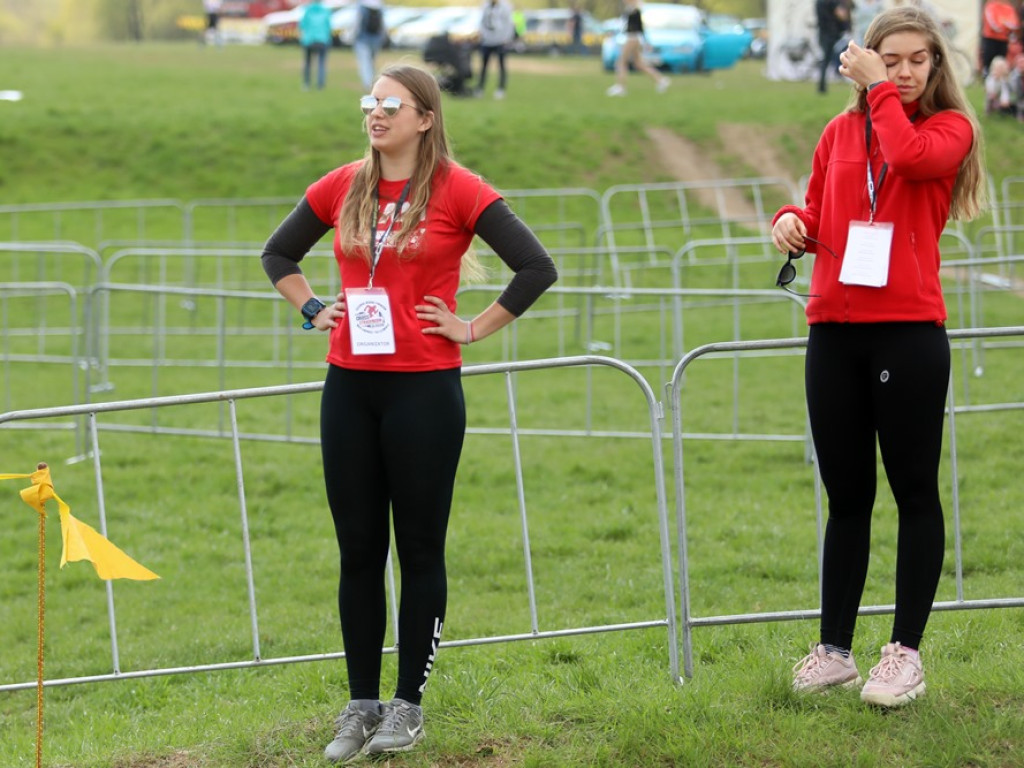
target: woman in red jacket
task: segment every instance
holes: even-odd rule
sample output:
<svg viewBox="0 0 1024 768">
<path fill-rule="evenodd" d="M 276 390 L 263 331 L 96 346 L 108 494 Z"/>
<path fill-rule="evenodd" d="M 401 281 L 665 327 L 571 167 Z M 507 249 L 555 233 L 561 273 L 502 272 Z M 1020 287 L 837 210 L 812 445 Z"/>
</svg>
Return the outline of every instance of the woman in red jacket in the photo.
<svg viewBox="0 0 1024 768">
<path fill-rule="evenodd" d="M 925 691 L 918 650 L 934 599 L 944 554 L 944 522 L 937 483 L 950 359 L 940 275 L 939 239 L 949 217 L 970 219 L 979 212 L 983 187 L 981 133 L 975 116 L 950 66 L 942 32 L 928 13 L 909 5 L 882 12 L 869 26 L 863 48 L 852 42 L 840 57 L 840 73 L 855 83 L 849 108 L 827 124 L 815 152 L 804 207 L 786 206 L 775 215 L 772 236 L 777 249 L 790 254 L 777 283 L 785 287 L 795 276 L 792 260 L 808 250 L 816 253 L 806 312 L 810 326 L 805 367 L 807 405 L 818 466 L 828 496 L 829 514 L 824 540 L 820 640 L 795 668 L 794 690 L 860 685 L 861 680 L 850 649 L 868 566 L 871 516 L 876 490 L 876 437 L 899 515 L 894 618 L 891 636 L 860 695 L 865 702 L 888 707 L 907 704 Z"/>
</svg>

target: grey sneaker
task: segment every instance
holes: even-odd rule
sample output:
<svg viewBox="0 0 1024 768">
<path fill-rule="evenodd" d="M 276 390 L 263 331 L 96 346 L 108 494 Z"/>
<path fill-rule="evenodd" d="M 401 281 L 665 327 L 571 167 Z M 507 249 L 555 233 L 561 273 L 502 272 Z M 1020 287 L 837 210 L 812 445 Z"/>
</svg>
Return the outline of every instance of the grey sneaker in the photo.
<svg viewBox="0 0 1024 768">
<path fill-rule="evenodd" d="M 793 690 L 799 692 L 808 692 L 821 691 L 834 686 L 854 687 L 863 681 L 859 674 L 852 653 L 848 659 L 837 653 L 827 653 L 824 645 L 818 644 L 811 647 L 811 652 L 794 666 Z"/>
<path fill-rule="evenodd" d="M 880 663 L 871 669 L 869 678 L 861 692 L 861 697 L 864 702 L 883 707 L 898 707 L 908 704 L 924 694 L 926 689 L 922 666 L 918 657 L 912 656 L 898 642 L 885 645 L 882 649 Z"/>
<path fill-rule="evenodd" d="M 333 762 L 347 762 L 360 755 L 361 751 L 370 738 L 375 734 L 383 719 L 382 715 L 376 711 L 357 708 L 351 701 L 335 721 L 336 735 L 332 742 L 326 747 L 324 754 L 326 759 Z"/>
<path fill-rule="evenodd" d="M 394 699 L 386 704 L 384 717 L 372 738 L 368 741 L 363 749 L 364 754 L 371 755 L 406 751 L 411 749 L 421 742 L 425 736 L 423 725 L 423 716 L 421 707 L 400 699 Z"/>
</svg>

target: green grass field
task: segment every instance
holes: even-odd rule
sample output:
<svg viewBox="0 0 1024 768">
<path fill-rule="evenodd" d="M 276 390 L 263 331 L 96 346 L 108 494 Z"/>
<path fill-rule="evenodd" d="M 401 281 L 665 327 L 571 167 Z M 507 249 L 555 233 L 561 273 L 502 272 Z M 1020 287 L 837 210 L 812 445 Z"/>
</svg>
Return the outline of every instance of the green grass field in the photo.
<svg viewBox="0 0 1024 768">
<path fill-rule="evenodd" d="M 381 763 L 396 766 L 659 766 L 1019 766 L 1024 752 L 1024 610 L 1017 608 L 935 612 L 924 648 L 929 694 L 906 711 L 868 711 L 852 693 L 801 699 L 789 691 L 790 668 L 817 634 L 814 620 L 695 628 L 695 674 L 682 685 L 671 679 L 665 627 L 443 649 L 425 699 L 428 740 L 414 752 Z M 332 52 L 326 93 L 302 93 L 295 48 L 203 49 L 191 44 L 0 50 L 0 88 L 22 89 L 24 101 L 0 104 L 0 205 L 103 200 L 297 199 L 312 179 L 363 152 L 353 60 L 348 52 Z M 798 179 L 824 122 L 846 103 L 840 88 L 820 98 L 810 84 L 768 83 L 754 61 L 711 76 L 679 77 L 661 98 L 642 82 L 622 101 L 603 96 L 610 79 L 593 60 L 512 60 L 507 100 L 447 100 L 446 125 L 459 159 L 505 190 L 605 189 L 672 180 L 643 131 L 666 127 L 694 141 L 730 175 L 754 176 L 742 148 L 722 146 L 720 124 L 756 125 Z M 648 408 L 635 382 L 612 369 L 577 367 L 518 373 L 513 380 L 540 631 L 646 621 L 666 617 Z M 206 404 L 122 413 L 101 418 L 102 483 L 111 539 L 163 577 L 156 583 L 115 583 L 121 671 L 248 660 L 253 656 L 232 442 L 185 432 L 225 425 L 225 407 Z M 347 699 L 343 661 L 333 660 L 47 688 L 44 764 L 53 768 L 277 768 L 320 765 L 333 718 Z M 298 334 L 282 303 L 253 298 L 178 300 L 125 291 L 111 295 L 108 381 L 90 369 L 73 385 L 74 316 L 60 296 L 46 297 L 43 326 L 37 297 L 5 297 L 2 411 L 66 405 L 93 383 L 90 402 L 320 380 L 324 339 Z M 697 617 L 817 607 L 813 474 L 801 441 L 688 440 L 684 443 L 692 610 Z M 337 555 L 320 479 L 316 394 L 238 402 L 240 431 L 297 438 L 291 442 L 244 440 L 241 447 L 263 659 L 341 651 L 335 604 Z M 465 377 L 470 427 L 459 476 L 449 541 L 449 641 L 531 632 L 505 377 L 493 374 Z M 1024 490 L 1019 481 L 1021 409 L 957 415 L 957 472 L 966 600 L 1019 596 L 1024 577 Z M 634 363 L 662 401 L 674 358 L 671 301 L 600 295 L 589 314 L 579 296 L 551 294 L 507 335 L 467 349 L 466 364 L 584 354 L 589 346 Z M 784 354 L 700 359 L 689 370 L 679 400 L 687 433 L 803 434 L 802 357 Z M 105 593 L 87 563 L 58 570 L 59 524 L 51 514 L 47 543 L 46 677 L 105 675 L 112 669 Z M 37 517 L 17 498 L 20 480 L 1 483 L 0 684 L 32 682 L 36 674 Z M 259 245 L 288 206 L 274 205 L 237 220 L 196 216 L 195 240 L 251 243 L 237 258 L 191 261 L 127 254 L 114 275 L 119 281 L 268 292 L 258 262 Z M 84 448 L 76 429 L 25 430 L 0 427 L 0 472 L 29 472 L 39 460 L 51 463 L 56 490 L 82 521 L 97 525 L 96 477 L 91 461 L 65 462 Z M 140 221 L 135 213 L 0 216 L 0 240 L 112 239 L 182 240 L 181 216 L 163 208 Z M 782 338 L 804 333 L 800 312 L 786 301 L 731 302 L 688 298 L 682 304 L 684 347 L 728 339 Z M 1024 363 L 1018 346 L 986 346 L 983 376 L 973 375 L 975 349 L 960 344 L 953 354 L 957 404 L 1020 402 Z M 0 766 L 35 764 L 35 690 L 0 693 Z M 684 287 L 771 288 L 779 261 L 752 247 L 737 267 L 707 262 L 684 272 Z M 890 605 L 895 547 L 895 507 L 881 484 L 865 605 Z M 1 254 L 0 281 L 90 280 L 80 261 Z M 996 189 L 1024 160 L 1019 124 L 983 121 Z M 862 617 L 855 648 L 863 675 L 888 637 L 890 616 Z M 983 294 L 984 325 L 1021 324 L 1021 297 L 1005 290 Z M 951 327 L 971 326 L 956 280 L 950 276 Z M 956 600 L 951 535 L 938 600 Z M 662 266 L 634 271 L 637 286 L 664 287 L 670 273 Z M 529 222 L 559 218 L 542 199 L 518 203 Z M 585 265 L 565 258 L 562 285 L 586 285 Z M 947 513 L 954 509 L 949 445 L 940 476 Z M 673 520 L 672 444 L 664 440 L 665 480 Z M 596 223 L 583 204 L 561 216 L 583 221 L 586 243 Z M 464 312 L 492 298 L 482 292 L 465 294 Z M 314 273 L 328 286 L 331 263 L 324 258 Z M 680 234 L 665 230 L 658 243 L 678 248 Z M 393 683 L 395 659 L 386 657 L 384 691 Z M 559 247 L 575 236 L 552 232 L 544 240 Z"/>
</svg>

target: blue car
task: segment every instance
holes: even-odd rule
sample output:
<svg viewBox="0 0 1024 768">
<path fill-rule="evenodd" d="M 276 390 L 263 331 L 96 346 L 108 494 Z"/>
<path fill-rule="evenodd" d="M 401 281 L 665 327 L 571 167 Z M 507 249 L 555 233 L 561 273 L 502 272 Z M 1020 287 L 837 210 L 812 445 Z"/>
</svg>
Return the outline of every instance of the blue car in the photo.
<svg viewBox="0 0 1024 768">
<path fill-rule="evenodd" d="M 653 66 L 663 71 L 678 72 L 696 72 L 730 68 L 741 58 L 750 47 L 752 36 L 736 18 L 720 16 L 706 17 L 701 10 L 693 6 L 658 3 L 644 3 L 641 8 L 645 35 L 649 44 L 645 54 L 646 60 Z M 619 30 L 605 38 L 602 45 L 602 63 L 605 70 L 613 72 L 625 38 L 620 20 Z"/>
</svg>

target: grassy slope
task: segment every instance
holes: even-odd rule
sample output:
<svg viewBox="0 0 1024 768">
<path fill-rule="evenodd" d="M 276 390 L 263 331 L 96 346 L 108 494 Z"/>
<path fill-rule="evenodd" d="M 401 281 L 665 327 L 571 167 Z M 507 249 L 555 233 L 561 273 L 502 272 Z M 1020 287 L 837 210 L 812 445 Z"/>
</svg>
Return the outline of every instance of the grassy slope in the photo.
<svg viewBox="0 0 1024 768">
<path fill-rule="evenodd" d="M 362 153 L 364 144 L 354 98 L 360 93 L 349 53 L 333 53 L 328 92 L 307 94 L 298 89 L 299 52 L 293 48 L 239 48 L 207 51 L 188 45 L 150 45 L 80 49 L 6 49 L 1 52 L 5 87 L 24 91 L 22 103 L 0 103 L 0 193 L 5 203 L 91 199 L 234 197 L 298 194 L 317 173 Z M 511 98 L 505 103 L 450 100 L 446 109 L 447 128 L 460 159 L 506 188 L 590 186 L 600 191 L 614 183 L 659 180 L 660 171 L 638 136 L 645 125 L 666 126 L 717 151 L 717 125 L 720 120 L 763 126 L 797 176 L 806 173 L 811 149 L 824 122 L 845 104 L 845 92 L 838 88 L 819 98 L 808 85 L 765 82 L 756 62 L 744 62 L 734 70 L 703 77 L 683 77 L 664 97 L 656 97 L 640 78 L 628 101 L 606 100 L 602 90 L 610 81 L 593 61 L 511 60 Z M 1018 126 L 1009 121 L 992 121 L 986 125 L 990 154 L 1001 159 L 991 166 L 997 180 L 1023 164 Z"/>
</svg>

